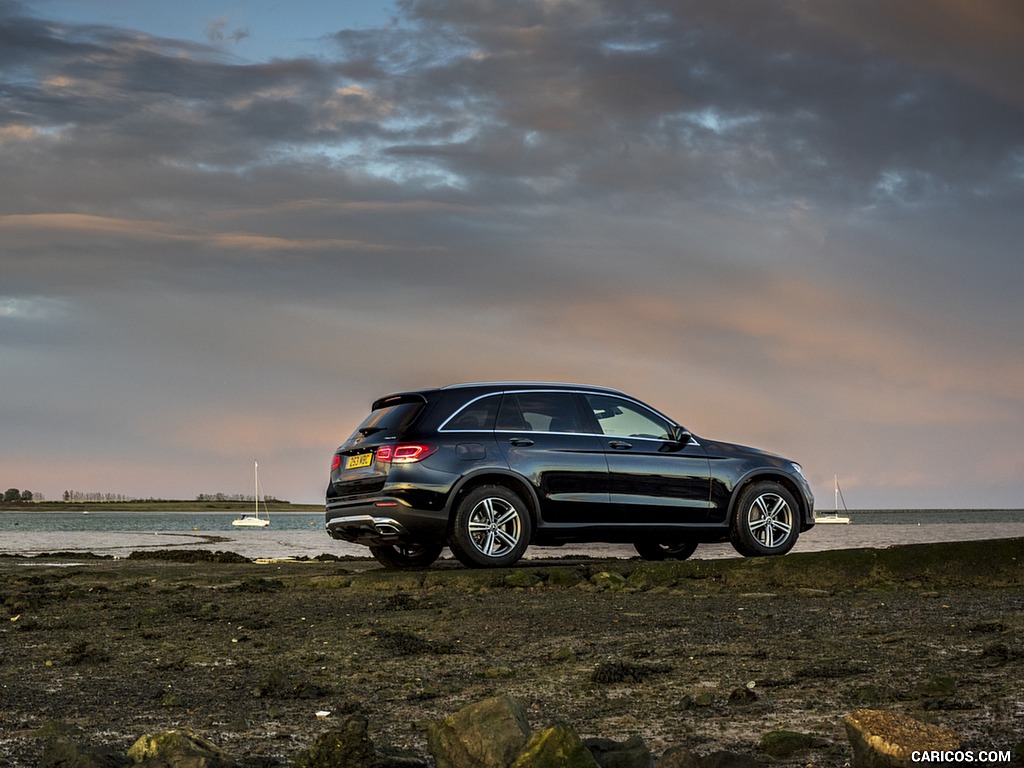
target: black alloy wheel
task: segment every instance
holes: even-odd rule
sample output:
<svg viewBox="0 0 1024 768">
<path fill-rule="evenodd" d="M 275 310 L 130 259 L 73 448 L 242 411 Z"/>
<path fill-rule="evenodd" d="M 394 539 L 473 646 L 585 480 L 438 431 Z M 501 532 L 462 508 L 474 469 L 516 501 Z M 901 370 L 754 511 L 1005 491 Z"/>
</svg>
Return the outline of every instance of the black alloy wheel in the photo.
<svg viewBox="0 0 1024 768">
<path fill-rule="evenodd" d="M 429 566 L 438 559 L 443 549 L 443 544 L 429 544 L 408 543 L 404 544 L 370 546 L 371 555 L 379 562 L 387 568 L 393 570 L 405 570 L 425 568 Z"/>
<path fill-rule="evenodd" d="M 518 561 L 526 551 L 531 538 L 532 524 L 527 506 L 518 494 L 504 486 L 486 485 L 472 490 L 457 503 L 449 546 L 457 559 L 468 567 L 507 567 Z"/>
<path fill-rule="evenodd" d="M 799 535 L 799 509 L 792 494 L 781 484 L 771 481 L 755 482 L 743 491 L 737 503 L 730 529 L 730 539 L 736 551 L 745 556 L 771 556 L 785 554 L 793 548 Z"/>
<path fill-rule="evenodd" d="M 673 560 L 685 560 L 694 554 L 698 546 L 698 542 L 692 541 L 681 541 L 670 543 L 646 542 L 634 542 L 634 548 L 644 560 L 652 561 Z"/>
</svg>

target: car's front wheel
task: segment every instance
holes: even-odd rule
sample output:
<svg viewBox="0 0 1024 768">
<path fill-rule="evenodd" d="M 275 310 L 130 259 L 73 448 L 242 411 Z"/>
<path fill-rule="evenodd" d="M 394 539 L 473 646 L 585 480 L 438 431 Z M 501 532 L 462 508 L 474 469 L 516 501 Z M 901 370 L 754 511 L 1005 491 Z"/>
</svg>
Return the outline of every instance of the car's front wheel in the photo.
<svg viewBox="0 0 1024 768">
<path fill-rule="evenodd" d="M 799 512 L 795 499 L 785 487 L 776 482 L 765 481 L 752 484 L 743 491 L 737 503 L 735 513 L 731 521 L 730 538 L 735 550 L 745 556 L 768 556 L 785 554 L 793 548 L 799 535 Z"/>
<path fill-rule="evenodd" d="M 504 567 L 512 565 L 522 557 L 529 544 L 532 528 L 529 512 L 525 503 L 518 494 L 503 486 L 490 485 L 479 487 L 471 491 L 457 503 L 449 546 L 458 560 L 468 567 Z"/>
<path fill-rule="evenodd" d="M 443 544 L 429 544 L 407 543 L 403 544 L 373 546 L 369 548 L 372 556 L 388 569 L 399 570 L 426 568 L 438 559 L 443 549 Z"/>
<path fill-rule="evenodd" d="M 698 543 L 693 541 L 680 541 L 671 543 L 643 542 L 634 542 L 634 548 L 644 560 L 655 561 L 660 561 L 668 559 L 684 560 L 692 556 L 698 547 Z"/>
</svg>

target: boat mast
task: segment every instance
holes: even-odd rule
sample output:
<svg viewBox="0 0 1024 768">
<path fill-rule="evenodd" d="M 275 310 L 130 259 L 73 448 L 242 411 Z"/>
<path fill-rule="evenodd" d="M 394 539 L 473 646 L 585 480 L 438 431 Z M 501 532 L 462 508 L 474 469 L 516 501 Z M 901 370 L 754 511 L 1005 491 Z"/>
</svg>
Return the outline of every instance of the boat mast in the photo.
<svg viewBox="0 0 1024 768">
<path fill-rule="evenodd" d="M 258 461 L 254 461 L 255 495 L 255 514 L 256 518 L 259 518 L 259 492 L 258 469 Z"/>
</svg>

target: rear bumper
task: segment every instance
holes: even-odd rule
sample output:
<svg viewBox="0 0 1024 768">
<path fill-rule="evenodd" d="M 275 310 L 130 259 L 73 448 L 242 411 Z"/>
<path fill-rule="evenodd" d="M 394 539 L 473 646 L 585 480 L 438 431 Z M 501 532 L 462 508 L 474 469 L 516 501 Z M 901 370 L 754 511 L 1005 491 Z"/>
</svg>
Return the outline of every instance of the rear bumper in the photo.
<svg viewBox="0 0 1024 768">
<path fill-rule="evenodd" d="M 325 517 L 325 529 L 332 538 L 367 546 L 378 546 L 403 543 L 423 543 L 442 542 L 446 539 L 447 515 L 444 510 L 424 510 L 412 508 L 404 501 L 386 497 L 371 500 L 363 500 L 357 503 L 328 502 Z"/>
<path fill-rule="evenodd" d="M 361 514 L 337 517 L 327 520 L 326 525 L 327 532 L 333 538 L 370 546 L 387 544 L 400 542 L 409 535 L 401 523 L 389 517 Z"/>
</svg>

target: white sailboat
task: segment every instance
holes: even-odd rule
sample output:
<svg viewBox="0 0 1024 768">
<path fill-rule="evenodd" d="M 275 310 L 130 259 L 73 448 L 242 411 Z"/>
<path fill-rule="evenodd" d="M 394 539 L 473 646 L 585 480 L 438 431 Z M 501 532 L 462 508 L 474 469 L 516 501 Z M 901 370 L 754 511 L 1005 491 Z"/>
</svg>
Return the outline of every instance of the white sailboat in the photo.
<svg viewBox="0 0 1024 768">
<path fill-rule="evenodd" d="M 844 512 L 848 514 L 848 510 L 840 488 L 838 482 L 838 478 L 836 474 L 834 481 L 835 497 L 835 504 L 834 511 L 830 514 L 824 514 L 816 517 L 816 523 L 835 524 L 850 524 L 851 520 L 848 516 L 840 516 L 838 513 L 840 499 L 842 499 Z"/>
<path fill-rule="evenodd" d="M 264 506 L 265 517 L 260 517 L 260 488 L 258 476 L 258 462 L 254 462 L 255 488 L 255 511 L 253 516 L 245 514 L 233 520 L 231 525 L 241 527 L 266 527 L 270 525 L 269 514 L 265 501 Z"/>
</svg>

